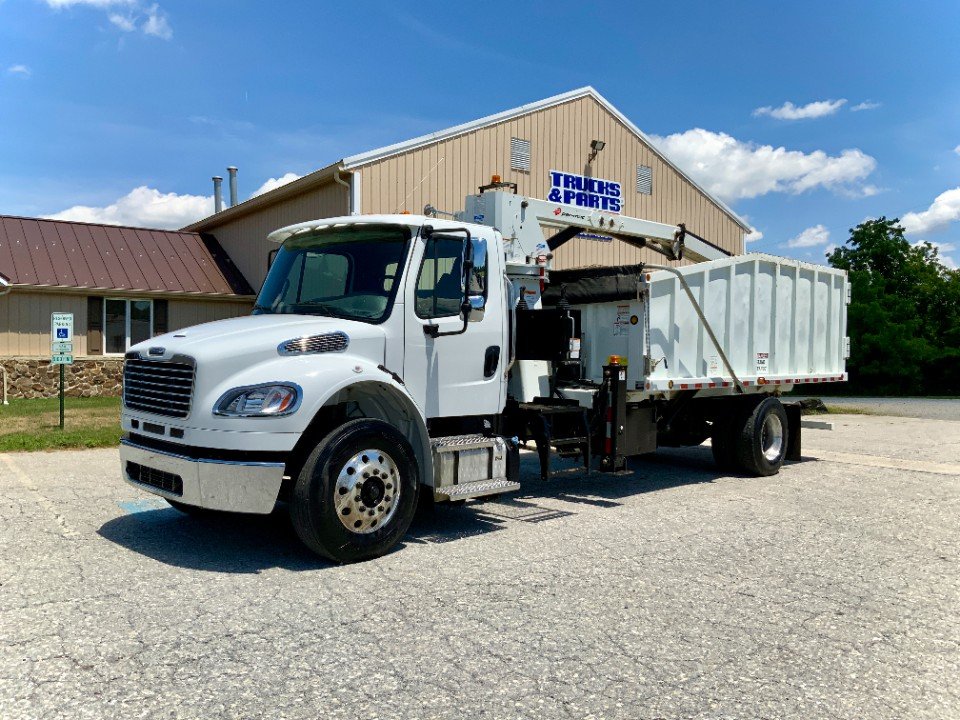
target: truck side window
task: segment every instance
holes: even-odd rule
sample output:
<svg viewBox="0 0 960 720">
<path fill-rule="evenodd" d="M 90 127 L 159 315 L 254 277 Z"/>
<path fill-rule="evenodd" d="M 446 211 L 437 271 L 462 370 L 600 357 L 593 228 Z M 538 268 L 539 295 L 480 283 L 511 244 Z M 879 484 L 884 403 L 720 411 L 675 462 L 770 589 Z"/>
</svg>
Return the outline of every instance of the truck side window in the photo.
<svg viewBox="0 0 960 720">
<path fill-rule="evenodd" d="M 415 308 L 419 318 L 433 318 L 458 315 L 462 298 L 462 263 L 463 241 L 462 237 L 448 237 L 433 235 L 427 241 L 417 283 Z"/>
</svg>

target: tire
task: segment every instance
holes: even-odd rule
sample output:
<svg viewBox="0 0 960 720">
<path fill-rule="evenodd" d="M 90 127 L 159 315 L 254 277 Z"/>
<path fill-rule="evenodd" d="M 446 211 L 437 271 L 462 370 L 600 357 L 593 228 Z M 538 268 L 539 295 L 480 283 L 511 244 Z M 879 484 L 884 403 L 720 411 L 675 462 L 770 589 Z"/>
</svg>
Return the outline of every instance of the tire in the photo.
<svg viewBox="0 0 960 720">
<path fill-rule="evenodd" d="M 420 470 L 411 445 L 395 427 L 381 420 L 359 419 L 344 424 L 327 435 L 313 450 L 296 480 L 290 503 L 291 519 L 297 534 L 308 548 L 327 559 L 343 563 L 375 558 L 388 552 L 407 532 L 417 509 L 420 480 Z"/>
<path fill-rule="evenodd" d="M 755 405 L 745 416 L 736 440 L 736 451 L 738 464 L 744 471 L 757 476 L 769 476 L 778 473 L 785 459 L 788 435 L 787 431 L 788 423 L 785 409 L 777 397 L 767 397 Z"/>
</svg>

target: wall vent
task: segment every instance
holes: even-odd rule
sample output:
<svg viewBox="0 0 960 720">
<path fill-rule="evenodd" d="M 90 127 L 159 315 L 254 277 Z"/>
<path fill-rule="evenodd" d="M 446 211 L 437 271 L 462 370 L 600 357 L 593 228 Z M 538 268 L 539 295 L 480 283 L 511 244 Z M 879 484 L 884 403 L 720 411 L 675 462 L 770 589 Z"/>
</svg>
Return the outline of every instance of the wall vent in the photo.
<svg viewBox="0 0 960 720">
<path fill-rule="evenodd" d="M 637 193 L 648 195 L 652 195 L 652 170 L 651 166 L 639 165 L 637 167 L 636 182 L 636 189 Z"/>
<path fill-rule="evenodd" d="M 511 169 L 520 171 L 529 172 L 531 164 L 531 141 L 513 137 L 511 140 Z"/>
</svg>

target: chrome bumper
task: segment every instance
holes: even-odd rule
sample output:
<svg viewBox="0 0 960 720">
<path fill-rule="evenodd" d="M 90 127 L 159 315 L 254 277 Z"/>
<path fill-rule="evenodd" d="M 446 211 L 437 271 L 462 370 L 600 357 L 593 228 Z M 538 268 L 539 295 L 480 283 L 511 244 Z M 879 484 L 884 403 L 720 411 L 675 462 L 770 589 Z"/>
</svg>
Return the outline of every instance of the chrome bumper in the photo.
<svg viewBox="0 0 960 720">
<path fill-rule="evenodd" d="M 283 463 L 241 462 L 190 458 L 141 446 L 127 439 L 122 439 L 120 448 L 121 472 L 128 483 L 142 490 L 186 504 L 217 510 L 248 513 L 266 514 L 272 512 L 278 496 L 285 467 Z M 131 463 L 146 469 L 141 477 L 149 478 L 149 482 L 140 481 L 132 471 Z"/>
</svg>

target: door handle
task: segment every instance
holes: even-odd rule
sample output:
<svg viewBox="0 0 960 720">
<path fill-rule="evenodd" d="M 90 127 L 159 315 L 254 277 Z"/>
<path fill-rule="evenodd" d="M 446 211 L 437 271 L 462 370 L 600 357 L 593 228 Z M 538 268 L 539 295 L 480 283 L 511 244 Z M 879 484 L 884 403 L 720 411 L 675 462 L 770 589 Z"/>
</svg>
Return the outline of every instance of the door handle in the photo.
<svg viewBox="0 0 960 720">
<path fill-rule="evenodd" d="M 485 350 L 484 367 L 484 378 L 490 378 L 496 373 L 499 362 L 500 352 L 500 346 L 490 346 Z"/>
</svg>

